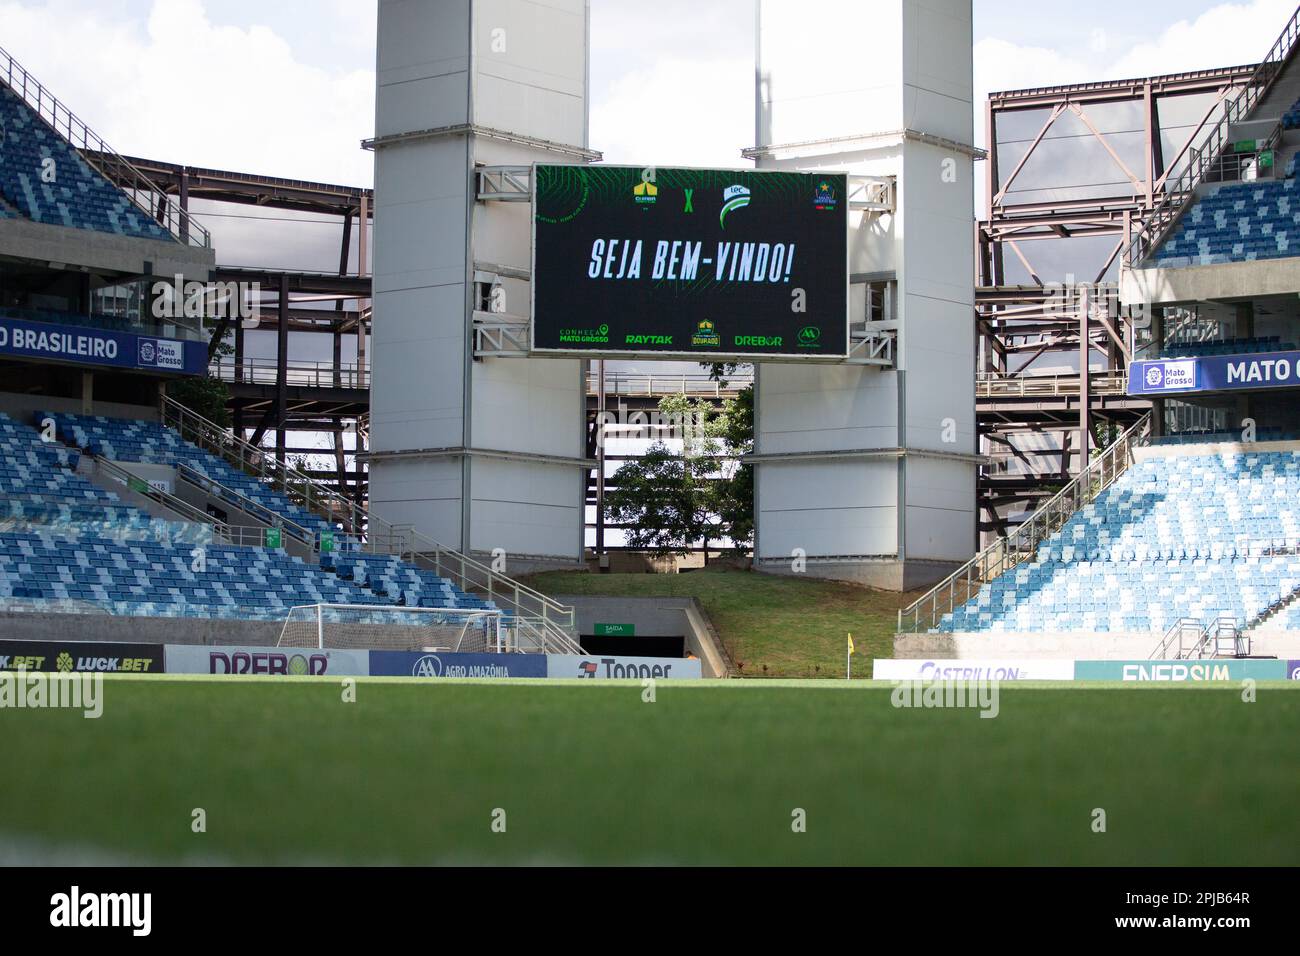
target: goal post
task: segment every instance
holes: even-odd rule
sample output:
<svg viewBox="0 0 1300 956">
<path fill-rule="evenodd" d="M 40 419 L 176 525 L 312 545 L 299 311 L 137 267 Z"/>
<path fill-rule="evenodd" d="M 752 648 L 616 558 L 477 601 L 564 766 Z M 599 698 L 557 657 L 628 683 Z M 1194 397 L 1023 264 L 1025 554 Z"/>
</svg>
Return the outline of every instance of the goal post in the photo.
<svg viewBox="0 0 1300 956">
<path fill-rule="evenodd" d="M 514 650 L 508 629 L 504 625 L 504 613 L 499 609 L 394 607 L 369 605 L 312 604 L 292 607 L 285 617 L 276 646 L 331 649 L 438 651 L 442 652 L 496 653 Z"/>
</svg>

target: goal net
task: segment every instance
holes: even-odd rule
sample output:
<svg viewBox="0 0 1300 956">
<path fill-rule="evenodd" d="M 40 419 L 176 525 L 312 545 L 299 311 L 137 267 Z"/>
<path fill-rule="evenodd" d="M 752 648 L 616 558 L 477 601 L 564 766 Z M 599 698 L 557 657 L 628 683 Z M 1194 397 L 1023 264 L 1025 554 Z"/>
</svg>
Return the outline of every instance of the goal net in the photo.
<svg viewBox="0 0 1300 956">
<path fill-rule="evenodd" d="M 293 607 L 285 617 L 277 646 L 292 647 L 491 653 L 507 650 L 508 638 L 502 625 L 503 613 L 498 609 L 404 608 L 351 605 L 319 604 Z"/>
</svg>

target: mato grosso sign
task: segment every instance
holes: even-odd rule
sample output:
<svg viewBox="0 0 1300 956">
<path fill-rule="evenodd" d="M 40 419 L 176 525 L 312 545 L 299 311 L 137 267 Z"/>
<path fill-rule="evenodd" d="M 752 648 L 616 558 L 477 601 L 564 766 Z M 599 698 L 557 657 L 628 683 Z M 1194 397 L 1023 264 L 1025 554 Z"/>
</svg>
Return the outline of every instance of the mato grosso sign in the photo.
<svg viewBox="0 0 1300 956">
<path fill-rule="evenodd" d="M 709 356 L 762 356 L 831 357 L 846 355 L 848 342 L 847 179 L 845 174 L 705 169 L 537 165 L 533 176 L 532 348 L 539 351 L 672 354 L 707 360 Z"/>
</svg>

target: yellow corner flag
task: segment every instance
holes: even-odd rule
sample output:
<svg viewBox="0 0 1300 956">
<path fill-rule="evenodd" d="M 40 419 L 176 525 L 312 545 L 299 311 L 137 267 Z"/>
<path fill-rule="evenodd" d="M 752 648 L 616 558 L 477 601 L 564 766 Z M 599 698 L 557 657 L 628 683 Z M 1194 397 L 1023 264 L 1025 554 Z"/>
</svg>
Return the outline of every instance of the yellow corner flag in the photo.
<svg viewBox="0 0 1300 956">
<path fill-rule="evenodd" d="M 851 633 L 848 633 L 847 640 L 848 653 L 853 654 L 855 650 L 855 645 Z"/>
</svg>

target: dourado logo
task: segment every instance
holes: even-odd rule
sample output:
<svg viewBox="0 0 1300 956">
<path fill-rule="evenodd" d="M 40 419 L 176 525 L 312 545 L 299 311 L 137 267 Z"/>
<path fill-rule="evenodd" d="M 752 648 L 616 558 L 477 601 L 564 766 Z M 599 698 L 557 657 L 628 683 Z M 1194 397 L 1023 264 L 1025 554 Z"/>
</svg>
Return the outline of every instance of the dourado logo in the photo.
<svg viewBox="0 0 1300 956">
<path fill-rule="evenodd" d="M 708 319 L 701 319 L 697 326 L 697 330 L 692 337 L 692 346 L 717 347 L 720 343 L 720 337 L 713 322 Z"/>
</svg>

